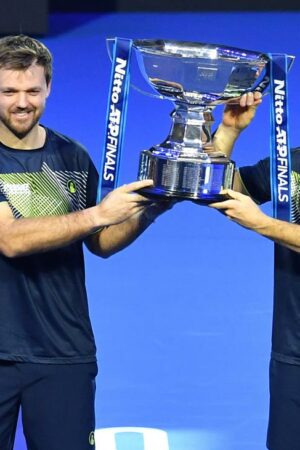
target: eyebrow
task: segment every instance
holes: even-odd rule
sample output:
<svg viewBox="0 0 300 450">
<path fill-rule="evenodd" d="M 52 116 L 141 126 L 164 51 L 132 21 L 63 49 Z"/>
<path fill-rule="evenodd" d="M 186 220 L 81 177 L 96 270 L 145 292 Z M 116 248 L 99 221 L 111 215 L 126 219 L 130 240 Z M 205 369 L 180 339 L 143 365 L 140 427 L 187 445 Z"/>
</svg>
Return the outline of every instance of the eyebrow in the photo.
<svg viewBox="0 0 300 450">
<path fill-rule="evenodd" d="M 0 90 L 1 92 L 6 91 L 10 91 L 17 92 L 20 90 L 14 87 L 6 86 L 3 87 L 0 87 Z M 39 86 L 33 86 L 25 90 L 25 92 L 36 90 L 41 90 L 41 87 Z"/>
</svg>

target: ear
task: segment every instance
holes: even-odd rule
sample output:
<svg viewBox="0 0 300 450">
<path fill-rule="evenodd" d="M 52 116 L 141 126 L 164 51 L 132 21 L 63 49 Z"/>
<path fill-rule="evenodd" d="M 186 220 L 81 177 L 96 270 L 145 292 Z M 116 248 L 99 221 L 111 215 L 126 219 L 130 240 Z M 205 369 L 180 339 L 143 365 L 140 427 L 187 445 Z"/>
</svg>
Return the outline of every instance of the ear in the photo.
<svg viewBox="0 0 300 450">
<path fill-rule="evenodd" d="M 51 91 L 52 81 L 50 80 L 47 86 L 46 98 L 48 98 L 48 95 L 49 97 Z"/>
</svg>

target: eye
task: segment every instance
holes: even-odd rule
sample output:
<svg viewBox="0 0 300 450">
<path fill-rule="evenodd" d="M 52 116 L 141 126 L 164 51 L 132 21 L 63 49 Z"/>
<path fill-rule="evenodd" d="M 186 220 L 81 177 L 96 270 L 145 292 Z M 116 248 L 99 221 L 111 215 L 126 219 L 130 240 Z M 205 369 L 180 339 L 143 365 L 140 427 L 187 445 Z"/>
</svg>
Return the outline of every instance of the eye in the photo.
<svg viewBox="0 0 300 450">
<path fill-rule="evenodd" d="M 33 89 L 28 91 L 29 95 L 35 96 L 39 94 L 40 92 L 40 90 L 38 89 Z"/>
<path fill-rule="evenodd" d="M 13 90 L 6 89 L 8 90 L 3 90 L 2 93 L 6 96 L 11 96 L 15 94 L 15 91 Z"/>
</svg>

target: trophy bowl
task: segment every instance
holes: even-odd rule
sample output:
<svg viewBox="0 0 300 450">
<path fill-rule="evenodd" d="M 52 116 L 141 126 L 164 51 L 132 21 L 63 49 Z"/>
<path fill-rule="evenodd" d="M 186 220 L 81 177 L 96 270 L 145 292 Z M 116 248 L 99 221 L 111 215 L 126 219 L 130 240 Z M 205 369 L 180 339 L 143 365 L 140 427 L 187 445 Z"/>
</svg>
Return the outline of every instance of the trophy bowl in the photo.
<svg viewBox="0 0 300 450">
<path fill-rule="evenodd" d="M 235 164 L 221 152 L 214 149 L 211 126 L 214 122 L 212 112 L 216 105 L 228 103 L 238 103 L 241 96 L 246 92 L 253 91 L 264 84 L 269 57 L 263 53 L 218 45 L 193 42 L 162 40 L 134 40 L 133 44 L 136 54 L 139 67 L 145 79 L 160 98 L 169 99 L 174 103 L 176 109 L 171 113 L 172 125 L 170 133 L 162 143 L 141 152 L 138 175 L 138 180 L 153 179 L 154 186 L 143 191 L 152 196 L 169 196 L 196 200 L 201 203 L 208 203 L 226 198 L 219 192 L 227 188 L 232 188 Z"/>
</svg>

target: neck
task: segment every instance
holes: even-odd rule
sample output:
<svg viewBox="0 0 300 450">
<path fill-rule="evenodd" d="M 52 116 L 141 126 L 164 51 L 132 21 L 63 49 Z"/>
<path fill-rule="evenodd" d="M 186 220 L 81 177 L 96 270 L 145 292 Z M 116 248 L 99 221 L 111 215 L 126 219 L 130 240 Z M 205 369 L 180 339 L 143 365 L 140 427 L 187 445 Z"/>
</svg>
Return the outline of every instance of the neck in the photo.
<svg viewBox="0 0 300 450">
<path fill-rule="evenodd" d="M 46 133 L 45 129 L 38 124 L 36 124 L 33 128 L 27 135 L 22 138 L 20 138 L 14 134 L 2 124 L 0 124 L 0 141 L 6 146 L 14 149 L 25 150 L 32 150 L 40 148 L 44 145 L 46 137 Z"/>
</svg>

